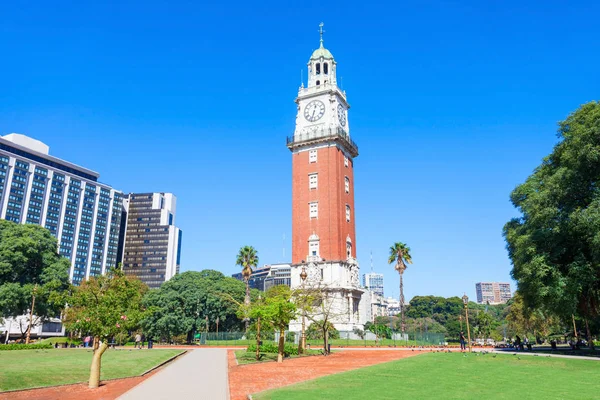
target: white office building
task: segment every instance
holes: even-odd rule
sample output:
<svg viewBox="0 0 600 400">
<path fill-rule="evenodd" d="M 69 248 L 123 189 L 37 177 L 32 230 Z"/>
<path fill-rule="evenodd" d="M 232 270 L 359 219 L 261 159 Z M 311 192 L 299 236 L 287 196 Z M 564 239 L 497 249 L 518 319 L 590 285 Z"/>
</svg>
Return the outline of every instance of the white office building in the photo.
<svg viewBox="0 0 600 400">
<path fill-rule="evenodd" d="M 374 292 L 378 295 L 382 297 L 384 296 L 384 291 L 383 274 L 371 272 L 369 273 L 363 274 L 363 286 L 368 290 Z"/>
<path fill-rule="evenodd" d="M 37 224 L 46 228 L 58 239 L 58 252 L 71 260 L 70 279 L 76 286 L 91 276 L 103 274 L 107 269 L 116 265 L 122 205 L 122 193 L 104 184 L 98 182 L 99 174 L 95 172 L 49 155 L 49 147 L 40 141 L 20 134 L 13 133 L 0 137 L 0 218 L 23 224 Z"/>
</svg>

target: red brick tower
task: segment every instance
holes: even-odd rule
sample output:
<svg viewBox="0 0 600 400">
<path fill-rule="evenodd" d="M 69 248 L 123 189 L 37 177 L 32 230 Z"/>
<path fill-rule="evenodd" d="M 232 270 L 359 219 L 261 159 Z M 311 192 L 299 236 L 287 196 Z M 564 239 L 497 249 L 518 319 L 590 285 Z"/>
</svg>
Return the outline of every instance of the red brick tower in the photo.
<svg viewBox="0 0 600 400">
<path fill-rule="evenodd" d="M 305 284 L 323 287 L 331 300 L 333 314 L 329 316 L 338 330 L 351 332 L 366 322 L 365 312 L 359 312 L 363 291 L 359 285 L 359 268 L 356 257 L 353 160 L 358 154 L 358 148 L 350 138 L 348 115 L 349 106 L 345 93 L 337 86 L 336 73 L 336 62 L 330 51 L 323 47 L 322 30 L 320 47 L 314 51 L 308 63 L 308 87 L 301 86 L 296 99 L 297 110 L 295 134 L 287 139 L 287 146 L 292 152 L 292 257 L 291 286 L 295 288 Z M 297 331 L 301 328 L 297 321 L 290 324 L 290 330 Z M 306 271 L 307 281 L 301 281 L 302 271 Z"/>
<path fill-rule="evenodd" d="M 298 111 L 294 136 L 287 139 L 287 146 L 293 152 L 292 159 L 292 264 L 299 264 L 305 261 L 320 259 L 331 261 L 345 261 L 356 256 L 355 220 L 354 215 L 354 187 L 353 160 L 358 154 L 358 148 L 350 138 L 349 132 L 348 113 L 349 105 L 346 99 L 346 94 L 337 86 L 336 75 L 336 63 L 331 53 L 323 47 L 322 34 L 320 48 L 313 52 L 308 64 L 309 76 L 308 87 L 300 87 L 297 99 Z"/>
</svg>

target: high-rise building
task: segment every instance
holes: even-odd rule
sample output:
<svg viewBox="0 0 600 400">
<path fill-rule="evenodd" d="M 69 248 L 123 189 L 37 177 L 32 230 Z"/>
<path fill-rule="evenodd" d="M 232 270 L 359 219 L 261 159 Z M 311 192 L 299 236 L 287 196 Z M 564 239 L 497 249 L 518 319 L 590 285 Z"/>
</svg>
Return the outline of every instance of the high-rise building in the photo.
<svg viewBox="0 0 600 400">
<path fill-rule="evenodd" d="M 383 274 L 370 272 L 372 273 L 363 274 L 363 285 L 366 289 L 375 293 L 383 297 L 384 293 Z"/>
<path fill-rule="evenodd" d="M 337 86 L 337 64 L 332 54 L 323 44 L 323 33 L 321 29 L 320 47 L 312 53 L 308 62 L 308 85 L 300 87 L 295 101 L 297 105 L 297 115 L 294 135 L 287 138 L 287 146 L 292 153 L 292 262 L 291 283 L 292 289 L 303 285 L 300 275 L 303 269 L 308 275 L 306 284 L 326 286 L 334 304 L 336 318 L 332 321 L 338 330 L 349 331 L 362 326 L 366 320 L 359 312 L 359 305 L 364 291 L 360 288 L 358 263 L 356 259 L 355 213 L 354 202 L 354 159 L 358 154 L 358 146 L 351 140 L 348 116 L 349 106 L 345 92 Z M 299 330 L 299 323 L 290 324 L 290 330 Z"/>
<path fill-rule="evenodd" d="M 156 288 L 179 272 L 182 236 L 182 231 L 175 226 L 176 204 L 176 197 L 170 193 L 135 193 L 127 196 L 124 200 L 124 209 L 127 214 L 123 248 L 122 263 L 124 274 L 136 276 L 151 288 Z"/>
<path fill-rule="evenodd" d="M 49 155 L 49 146 L 28 136 L 13 133 L 0 138 L 0 218 L 24 224 L 36 224 L 47 228 L 58 241 L 58 252 L 71 260 L 70 279 L 76 286 L 89 277 L 102 274 L 109 268 L 116 266 L 122 204 L 122 193 L 104 184 L 98 182 L 99 174 L 95 172 Z"/>
<path fill-rule="evenodd" d="M 490 282 L 480 282 L 476 284 L 476 288 L 477 302 L 481 304 L 489 303 L 490 304 L 501 304 L 505 303 L 512 298 L 511 290 L 509 283 Z"/>
</svg>

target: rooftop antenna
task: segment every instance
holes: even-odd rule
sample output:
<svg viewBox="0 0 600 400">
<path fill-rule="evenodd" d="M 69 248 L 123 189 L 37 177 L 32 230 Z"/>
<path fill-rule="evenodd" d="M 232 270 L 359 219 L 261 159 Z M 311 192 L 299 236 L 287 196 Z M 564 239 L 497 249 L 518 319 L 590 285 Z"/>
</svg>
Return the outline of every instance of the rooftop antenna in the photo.
<svg viewBox="0 0 600 400">
<path fill-rule="evenodd" d="M 303 71 L 301 68 L 301 87 L 305 87 L 303 85 Z"/>
</svg>

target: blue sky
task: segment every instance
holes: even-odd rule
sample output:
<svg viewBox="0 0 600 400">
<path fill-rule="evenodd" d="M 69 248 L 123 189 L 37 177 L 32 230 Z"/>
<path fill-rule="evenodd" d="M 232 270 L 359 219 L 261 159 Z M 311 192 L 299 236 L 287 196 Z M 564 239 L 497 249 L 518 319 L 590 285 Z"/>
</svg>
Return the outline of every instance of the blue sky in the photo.
<svg viewBox="0 0 600 400">
<path fill-rule="evenodd" d="M 483 280 L 508 280 L 511 267 L 501 233 L 504 223 L 517 214 L 509 202 L 509 192 L 527 177 L 556 142 L 556 123 L 583 103 L 599 98 L 600 43 L 597 39 L 598 2 L 587 1 L 508 1 L 461 1 L 378 2 L 330 1 L 326 3 L 246 2 L 211 3 L 171 1 L 55 2 L 3 2 L 0 14 L 0 134 L 21 132 L 49 144 L 53 155 L 101 172 L 101 180 L 125 192 L 166 191 L 178 195 L 178 224 L 184 231 L 182 270 L 218 269 L 227 274 L 238 272 L 234 264 L 238 247 L 248 244 L 258 248 L 261 264 L 290 260 L 291 223 L 291 157 L 284 138 L 293 133 L 296 108 L 293 102 L 310 54 L 318 45 L 318 23 L 325 22 L 325 43 L 338 61 L 338 75 L 349 98 L 352 136 L 361 151 L 355 163 L 357 247 L 362 273 L 370 269 L 369 253 L 373 252 L 374 270 L 385 274 L 386 295 L 398 296 L 398 277 L 386 263 L 388 247 L 397 240 L 411 245 L 414 262 L 405 275 L 405 296 L 432 294 L 446 296 L 468 294 L 474 298 L 474 283 Z"/>
</svg>

